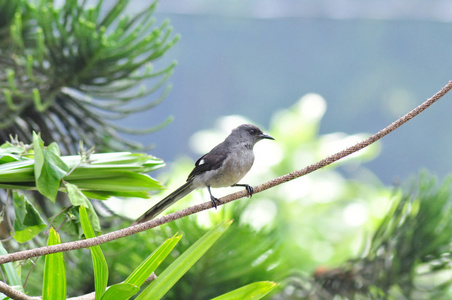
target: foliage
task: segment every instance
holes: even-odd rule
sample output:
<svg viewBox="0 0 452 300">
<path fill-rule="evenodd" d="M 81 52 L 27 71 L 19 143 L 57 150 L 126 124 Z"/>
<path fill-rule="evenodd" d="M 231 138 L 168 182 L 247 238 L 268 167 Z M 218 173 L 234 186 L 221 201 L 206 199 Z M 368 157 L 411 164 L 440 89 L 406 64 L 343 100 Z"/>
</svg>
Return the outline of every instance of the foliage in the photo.
<svg viewBox="0 0 452 300">
<path fill-rule="evenodd" d="M 50 254 L 45 257 L 45 267 L 43 283 L 43 300 L 62 299 L 66 299 L 66 279 L 65 266 L 63 258 L 63 253 L 53 253 L 55 254 Z M 59 234 L 52 227 L 49 232 L 48 246 L 60 244 L 61 242 Z"/>
<path fill-rule="evenodd" d="M 69 201 L 73 208 L 63 209 L 64 213 L 56 212 L 60 218 L 53 219 L 54 223 L 62 227 L 66 232 L 80 234 L 77 207 L 82 205 L 87 207 L 90 218 L 96 231 L 100 231 L 100 223 L 96 212 L 91 202 L 86 196 L 99 199 L 107 199 L 113 196 L 132 197 L 149 197 L 149 191 L 161 189 L 160 183 L 146 174 L 163 166 L 162 161 L 146 154 L 135 154 L 128 152 L 100 154 L 94 154 L 93 151 L 83 153 L 79 156 L 61 156 L 58 145 L 53 143 L 46 147 L 40 137 L 35 134 L 33 145 L 26 145 L 16 140 L 0 146 L 0 187 L 22 189 L 20 190 L 36 189 L 50 200 L 55 202 L 58 191 L 67 192 Z M 26 195 L 13 192 L 13 203 L 16 217 L 14 221 L 14 238 L 19 242 L 23 243 L 33 238 L 48 226 L 33 201 L 28 200 Z M 66 219 L 66 215 L 75 216 Z"/>
<path fill-rule="evenodd" d="M 47 225 L 37 210 L 29 200 L 24 195 L 20 195 L 17 191 L 13 191 L 13 197 L 15 216 L 13 228 L 14 228 L 14 238 L 18 243 L 23 243 L 32 239 L 48 226 Z"/>
<path fill-rule="evenodd" d="M 153 16 L 157 2 L 151 3 L 134 16 L 127 16 L 123 14 L 128 5 L 129 0 L 118 0 L 112 3 L 100 0 L 92 4 L 82 1 L 67 1 L 59 3 L 51 0 L 37 1 L 19 1 L 0 0 L 0 104 L 3 108 L 0 114 L 0 138 L 6 140 L 10 133 L 17 134 L 22 141 L 31 142 L 32 131 L 39 131 L 46 141 L 59 141 L 61 149 L 67 154 L 76 151 L 78 140 L 84 140 L 90 147 L 95 145 L 99 149 L 116 149 L 139 148 L 139 144 L 121 139 L 117 131 L 140 134 L 153 132 L 169 121 L 155 127 L 141 130 L 121 128 L 106 121 L 124 118 L 133 113 L 151 109 L 161 102 L 169 91 L 169 87 L 163 88 L 176 63 L 155 71 L 152 64 L 160 57 L 178 40 L 178 36 L 172 38 L 172 29 L 167 20 L 158 26 Z M 155 100 L 147 96 L 156 92 L 162 93 Z M 139 88 L 144 81 L 148 87 Z"/>
<path fill-rule="evenodd" d="M 284 299 L 299 299 L 297 295 L 304 294 L 306 299 L 319 299 L 315 297 L 346 299 L 448 299 L 452 296 L 451 263 L 452 222 L 450 216 L 452 209 L 452 178 L 447 179 L 440 185 L 434 177 L 424 172 L 416 180 L 412 180 L 411 187 L 397 190 L 394 194 L 391 205 L 385 217 L 370 239 L 367 244 L 363 245 L 364 252 L 355 259 L 350 260 L 335 269 L 319 268 L 312 279 L 296 276 L 291 279 L 289 285 L 294 292 L 290 294 L 285 294 Z"/>
<path fill-rule="evenodd" d="M 3 276 L 3 280 L 16 290 L 23 292 L 24 291 L 21 280 L 20 275 L 15 268 L 13 263 L 8 263 L 0 265 Z M 8 254 L 7 250 L 5 249 L 1 243 L 0 244 L 0 255 L 4 255 Z M 4 294 L 0 293 L 0 299 L 5 299 L 6 297 Z"/>
<path fill-rule="evenodd" d="M 115 284 L 107 289 L 108 275 L 108 269 L 107 262 L 100 246 L 94 246 L 90 248 L 93 260 L 95 291 L 95 299 L 110 300 L 108 299 L 126 300 L 138 293 L 137 299 L 161 299 L 168 291 L 226 231 L 232 221 L 228 222 L 220 222 L 200 238 L 173 262 L 147 287 L 140 291 L 140 287 L 144 284 L 149 277 L 169 254 L 181 239 L 182 235 L 175 235 L 164 242 L 135 269 L 123 282 Z M 46 255 L 43 285 L 43 299 L 66 299 L 66 278 L 65 263 L 62 252 Z M 217 297 L 222 300 L 235 299 L 240 295 L 240 299 L 260 299 L 277 286 L 272 282 L 258 282 Z M 96 236 L 90 223 L 85 206 L 80 206 L 80 213 L 82 225 L 86 238 L 92 238 Z M 60 237 L 52 227 L 47 245 L 55 245 L 60 243 Z M 6 274 L 16 276 L 17 272 L 13 269 Z M 5 265 L 5 270 L 10 267 L 10 265 Z"/>
</svg>

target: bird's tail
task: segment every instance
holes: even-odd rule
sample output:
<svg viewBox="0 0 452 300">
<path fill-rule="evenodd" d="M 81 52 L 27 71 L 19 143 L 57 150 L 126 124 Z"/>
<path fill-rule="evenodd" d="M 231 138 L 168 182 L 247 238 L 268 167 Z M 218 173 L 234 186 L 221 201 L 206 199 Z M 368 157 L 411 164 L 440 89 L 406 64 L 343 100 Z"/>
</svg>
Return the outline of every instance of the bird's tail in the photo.
<svg viewBox="0 0 452 300">
<path fill-rule="evenodd" d="M 152 207 L 133 223 L 132 226 L 152 219 L 163 211 L 170 206 L 193 191 L 196 188 L 192 185 L 193 180 L 189 180 L 183 185 Z"/>
</svg>

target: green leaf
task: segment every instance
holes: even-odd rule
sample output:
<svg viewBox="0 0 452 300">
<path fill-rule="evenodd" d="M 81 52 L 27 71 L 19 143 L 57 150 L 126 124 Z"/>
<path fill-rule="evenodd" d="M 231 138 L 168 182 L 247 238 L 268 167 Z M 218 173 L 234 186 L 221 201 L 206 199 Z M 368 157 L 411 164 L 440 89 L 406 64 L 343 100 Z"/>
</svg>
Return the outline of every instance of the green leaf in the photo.
<svg viewBox="0 0 452 300">
<path fill-rule="evenodd" d="M 78 187 L 72 184 L 65 182 L 65 186 L 67 190 L 69 199 L 72 205 L 75 206 L 84 206 L 87 210 L 88 216 L 91 224 L 94 229 L 95 232 L 99 232 L 101 229 L 99 219 L 90 200 L 78 189 Z"/>
<path fill-rule="evenodd" d="M 14 263 L 5 263 L 0 266 L 2 271 L 6 276 L 7 283 L 11 286 L 18 286 L 22 287 L 22 283 L 19 275 L 16 269 L 13 264 Z M 0 243 L 0 255 L 7 255 L 8 253 L 4 247 L 3 246 L 1 242 Z"/>
<path fill-rule="evenodd" d="M 66 210 L 62 213 L 58 213 L 54 216 L 48 219 L 52 220 L 52 226 L 56 228 L 60 228 L 60 231 L 64 232 L 71 235 L 76 235 L 82 238 L 83 236 L 83 228 L 82 230 L 79 214 L 79 207 L 73 206 Z M 61 209 L 65 209 L 64 207 Z"/>
<path fill-rule="evenodd" d="M 87 177 L 78 179 L 74 179 L 70 176 L 65 180 L 76 185 L 81 189 L 91 190 L 120 191 L 147 191 L 151 190 L 162 189 L 162 186 L 159 182 L 147 175 L 128 171 L 102 171 L 102 177 L 99 176 L 95 177 Z"/>
<path fill-rule="evenodd" d="M 53 300 L 66 299 L 66 282 L 65 265 L 62 252 L 51 254 L 46 255 L 45 259 L 45 263 L 43 285 L 43 290 L 42 299 L 44 300 L 48 299 Z M 49 232 L 48 246 L 52 245 L 56 245 L 61 243 L 59 234 L 52 227 Z"/>
<path fill-rule="evenodd" d="M 125 192 L 103 191 L 92 191 L 82 190 L 82 193 L 87 197 L 99 200 L 106 200 L 112 197 L 134 197 L 138 198 L 149 199 L 150 197 L 149 192 L 145 191 L 133 192 Z"/>
<path fill-rule="evenodd" d="M 171 238 L 166 240 L 163 244 L 144 260 L 129 276 L 124 282 L 132 284 L 137 286 L 141 286 L 167 256 L 172 250 L 179 241 L 183 235 L 176 235 Z"/>
<path fill-rule="evenodd" d="M 62 191 L 61 179 L 64 175 L 64 181 L 75 185 L 88 197 L 104 200 L 113 197 L 132 197 L 149 198 L 149 192 L 155 190 L 161 190 L 163 185 L 145 173 L 158 169 L 164 165 L 163 161 L 146 154 L 125 152 L 90 154 L 89 159 L 90 163 L 85 162 L 79 155 L 65 156 L 60 157 L 58 147 L 54 143 L 44 149 L 40 138 L 36 135 L 36 162 L 33 158 L 33 151 L 27 152 L 27 158 L 20 155 L 26 150 L 22 148 L 17 149 L 13 148 L 7 143 L 0 146 L 0 188 L 19 189 L 39 189 L 41 193 L 50 194 L 54 198 L 58 189 Z M 43 173 L 36 173 L 37 170 L 47 170 L 46 165 L 51 171 L 55 169 L 58 176 L 52 180 L 46 181 Z M 42 175 L 41 186 L 35 175 Z M 54 158 L 57 162 L 52 164 L 52 159 L 43 159 L 48 156 Z M 67 169 L 72 170 L 69 174 L 65 173 Z M 64 164 L 59 167 L 60 162 Z"/>
<path fill-rule="evenodd" d="M 123 282 L 123 283 L 116 284 L 109 287 L 102 297 L 101 299 L 104 300 L 114 300 L 119 299 L 124 300 L 128 299 L 137 293 L 140 289 L 138 286 L 135 286 L 129 283 L 127 283 Z"/>
<path fill-rule="evenodd" d="M 15 240 L 21 243 L 28 241 L 33 238 L 48 226 L 46 224 L 34 206 L 28 201 L 24 195 L 19 195 L 15 190 L 13 193 L 13 199 L 16 218 L 15 219 L 13 227 L 15 231 L 14 236 Z"/>
<path fill-rule="evenodd" d="M 135 300 L 152 299 L 160 299 L 196 262 L 213 244 L 226 230 L 232 222 L 232 221 L 220 223 L 209 231 L 179 257 L 152 282 Z"/>
<path fill-rule="evenodd" d="M 61 179 L 66 175 L 69 170 L 68 166 L 61 160 L 59 149 L 56 143 L 52 143 L 46 148 L 44 147 L 42 139 L 33 131 L 33 142 L 35 154 L 34 174 L 36 182 L 36 186 L 39 192 L 54 202 L 60 185 Z"/>
<path fill-rule="evenodd" d="M 107 263 L 101 249 L 99 245 L 91 247 L 90 248 L 93 262 L 95 283 L 95 300 L 101 299 L 101 298 L 105 291 L 107 286 L 108 280 L 108 268 Z M 94 238 L 95 236 L 93 229 L 91 226 L 85 206 L 81 205 L 79 210 L 80 218 L 83 230 L 86 238 Z"/>
<path fill-rule="evenodd" d="M 279 285 L 275 282 L 265 281 L 262 282 L 256 282 L 242 287 L 222 295 L 214 298 L 211 300 L 257 300 L 263 297 L 276 287 Z"/>
<path fill-rule="evenodd" d="M 9 163 L 21 160 L 21 159 L 18 155 L 10 154 L 0 154 L 0 164 Z"/>
<path fill-rule="evenodd" d="M 135 269 L 123 283 L 117 284 L 110 287 L 103 296 L 101 300 L 128 299 L 134 295 L 139 291 L 140 287 L 152 273 L 168 255 L 179 241 L 183 235 L 175 235 L 175 236 L 167 240 L 150 255 Z"/>
</svg>

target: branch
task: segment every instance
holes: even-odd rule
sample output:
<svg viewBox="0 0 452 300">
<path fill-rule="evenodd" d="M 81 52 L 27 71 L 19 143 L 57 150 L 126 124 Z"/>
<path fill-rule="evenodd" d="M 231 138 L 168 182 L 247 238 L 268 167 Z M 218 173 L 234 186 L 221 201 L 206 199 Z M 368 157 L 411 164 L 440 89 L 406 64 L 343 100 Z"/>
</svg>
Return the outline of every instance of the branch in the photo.
<svg viewBox="0 0 452 300">
<path fill-rule="evenodd" d="M 90 239 L 81 240 L 27 250 L 0 256 L 0 264 L 15 261 L 27 259 L 32 257 L 41 256 L 53 253 L 75 250 L 75 249 L 86 248 L 105 243 L 141 232 L 204 210 L 210 209 L 213 205 L 208 201 L 152 220 Z M 316 163 L 304 168 L 274 179 L 255 187 L 253 192 L 257 193 L 302 176 L 326 166 L 340 159 L 364 148 L 385 136 L 416 116 L 426 109 L 442 97 L 452 89 L 452 81 L 449 81 L 442 89 L 429 99 L 414 109 L 391 124 L 365 140 L 353 146 L 347 148 Z M 247 196 L 247 192 L 244 190 L 226 196 L 220 199 L 221 205 L 238 199 Z"/>
<path fill-rule="evenodd" d="M 27 295 L 26 294 L 14 289 L 1 280 L 0 283 L 0 291 L 5 295 L 12 299 L 21 300 L 40 300 L 43 298 L 39 297 L 31 297 Z"/>
</svg>

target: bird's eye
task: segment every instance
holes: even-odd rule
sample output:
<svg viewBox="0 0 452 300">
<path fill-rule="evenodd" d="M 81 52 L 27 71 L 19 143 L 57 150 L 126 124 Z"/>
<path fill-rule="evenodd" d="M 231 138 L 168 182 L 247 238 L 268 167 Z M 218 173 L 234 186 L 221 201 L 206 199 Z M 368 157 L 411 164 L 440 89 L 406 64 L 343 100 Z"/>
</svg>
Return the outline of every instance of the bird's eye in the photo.
<svg viewBox="0 0 452 300">
<path fill-rule="evenodd" d="M 249 132 L 252 136 L 253 135 L 255 134 L 255 130 L 254 129 L 250 129 Z"/>
</svg>

